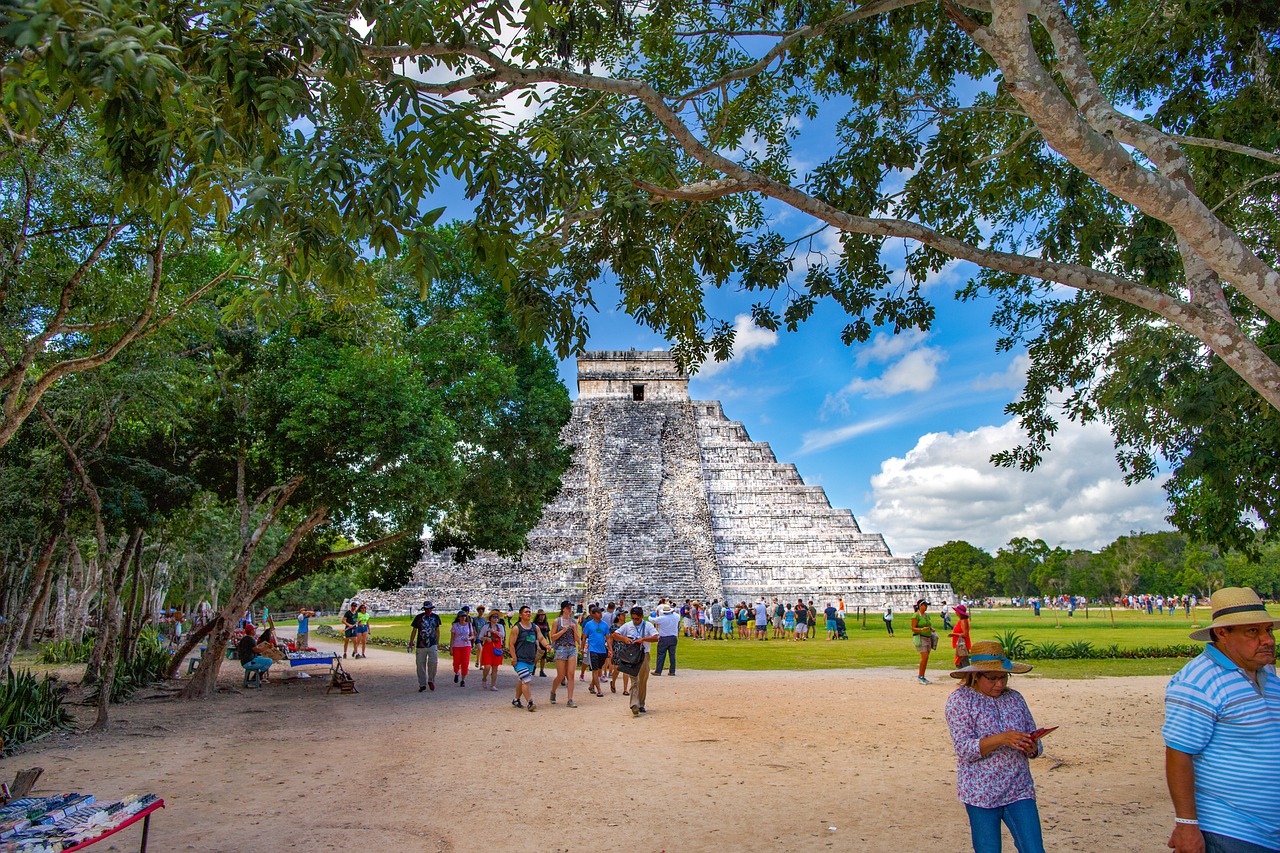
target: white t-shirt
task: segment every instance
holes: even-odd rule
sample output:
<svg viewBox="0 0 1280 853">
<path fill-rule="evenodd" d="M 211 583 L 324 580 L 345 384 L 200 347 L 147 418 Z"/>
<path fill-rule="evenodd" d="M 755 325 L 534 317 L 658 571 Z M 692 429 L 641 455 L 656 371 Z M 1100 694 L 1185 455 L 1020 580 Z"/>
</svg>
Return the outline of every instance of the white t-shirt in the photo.
<svg viewBox="0 0 1280 853">
<path fill-rule="evenodd" d="M 678 614 L 673 612 L 665 615 L 659 615 L 652 618 L 652 624 L 659 636 L 670 637 L 677 636 L 679 630 L 680 618 Z"/>
<path fill-rule="evenodd" d="M 646 621 L 642 621 L 638 626 L 629 620 L 617 629 L 616 633 L 628 639 L 644 638 L 658 635 L 657 629 L 650 623 Z"/>
</svg>

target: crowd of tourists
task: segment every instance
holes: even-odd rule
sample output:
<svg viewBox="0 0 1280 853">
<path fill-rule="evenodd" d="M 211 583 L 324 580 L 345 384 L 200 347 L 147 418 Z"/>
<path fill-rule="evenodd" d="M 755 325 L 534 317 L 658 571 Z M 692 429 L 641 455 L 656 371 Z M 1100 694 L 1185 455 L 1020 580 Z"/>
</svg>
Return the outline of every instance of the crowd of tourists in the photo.
<svg viewBox="0 0 1280 853">
<path fill-rule="evenodd" d="M 611 602 L 576 608 L 566 600 L 555 615 L 525 606 L 505 610 L 462 607 L 447 630 L 428 600 L 412 621 L 408 646 L 415 654 L 419 693 L 436 689 L 439 647 L 447 647 L 455 686 L 465 689 L 473 660 L 480 671 L 480 689 L 496 693 L 503 665 L 511 665 L 516 678 L 511 706 L 536 712 L 535 679 L 549 678 L 548 702 L 578 708 L 575 696 L 583 685 L 594 698 L 622 692 L 634 717 L 645 713 L 649 677 L 675 676 L 677 639 L 809 639 L 821 618 L 829 640 L 843 636 L 843 601 L 819 610 L 810 602 L 676 603 L 662 599 L 649 615 L 638 603 Z M 1176 818 L 1167 846 L 1177 853 L 1256 853 L 1280 850 L 1280 822 L 1267 781 L 1280 771 L 1280 740 L 1272 736 L 1280 722 L 1280 683 L 1276 683 L 1274 628 L 1280 625 L 1251 588 L 1225 588 L 1212 594 L 1212 624 L 1189 635 L 1207 643 L 1204 651 L 1172 678 L 1166 690 L 1164 726 L 1166 780 Z M 919 599 L 910 618 L 912 641 L 920 656 L 919 680 L 924 683 L 928 657 L 939 645 L 939 627 L 948 632 L 955 666 L 949 675 L 961 683 L 946 699 L 944 715 L 955 753 L 957 793 L 966 810 L 975 853 L 1001 853 L 1001 824 L 1008 828 L 1018 853 L 1044 853 L 1044 844 L 1029 761 L 1043 754 L 1043 738 L 1055 729 L 1038 728 L 1025 698 L 1009 686 L 1010 676 L 1031 671 L 1031 665 L 1011 660 L 997 641 L 971 639 L 968 604 L 942 605 L 936 627 L 929 600 Z M 272 624 L 260 635 L 248 629 L 237 650 L 247 671 L 266 672 L 276 640 Z M 362 657 L 368 631 L 367 607 L 353 603 L 344 617 L 344 640 Z M 1131 606 L 1150 612 L 1196 606 L 1190 597 L 1135 596 Z M 305 642 L 310 611 L 299 613 L 299 642 Z M 891 606 L 883 614 L 890 635 L 894 616 Z"/>
</svg>

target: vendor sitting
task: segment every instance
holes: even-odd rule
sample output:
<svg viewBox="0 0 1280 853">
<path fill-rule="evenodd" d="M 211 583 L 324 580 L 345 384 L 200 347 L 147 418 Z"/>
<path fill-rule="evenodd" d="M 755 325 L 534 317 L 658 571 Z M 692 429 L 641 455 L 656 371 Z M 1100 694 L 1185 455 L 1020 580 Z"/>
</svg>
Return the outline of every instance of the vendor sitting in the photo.
<svg viewBox="0 0 1280 853">
<path fill-rule="evenodd" d="M 255 635 L 253 624 L 247 624 L 245 632 L 236 645 L 238 658 L 246 671 L 258 674 L 260 681 L 266 681 L 265 674 L 273 662 L 272 658 L 260 653 L 258 649 L 259 642 Z"/>
</svg>

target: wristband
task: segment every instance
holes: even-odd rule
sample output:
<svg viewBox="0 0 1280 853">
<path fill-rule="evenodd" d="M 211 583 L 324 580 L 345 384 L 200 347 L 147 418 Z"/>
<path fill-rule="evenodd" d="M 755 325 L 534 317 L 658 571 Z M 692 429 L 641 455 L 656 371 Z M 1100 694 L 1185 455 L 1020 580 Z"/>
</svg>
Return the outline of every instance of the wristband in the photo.
<svg viewBox="0 0 1280 853">
<path fill-rule="evenodd" d="M 1175 817 L 1174 819 L 1176 824 L 1195 826 L 1199 825 L 1198 819 Z"/>
</svg>

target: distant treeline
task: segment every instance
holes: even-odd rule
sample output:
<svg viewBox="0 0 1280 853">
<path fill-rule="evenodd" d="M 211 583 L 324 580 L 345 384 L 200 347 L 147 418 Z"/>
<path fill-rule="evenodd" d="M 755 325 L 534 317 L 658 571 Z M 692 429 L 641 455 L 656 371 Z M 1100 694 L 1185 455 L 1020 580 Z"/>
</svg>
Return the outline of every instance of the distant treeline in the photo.
<svg viewBox="0 0 1280 853">
<path fill-rule="evenodd" d="M 1262 544 L 1254 558 L 1236 551 L 1223 553 L 1215 547 L 1191 543 L 1182 533 L 1170 532 L 1123 535 L 1099 551 L 1051 548 L 1041 539 L 1015 538 L 992 554 L 965 541 L 953 541 L 930 549 L 922 556 L 921 571 L 925 581 L 950 583 L 958 595 L 973 598 L 991 596 L 1020 597 L 1069 594 L 1100 598 L 1147 593 L 1165 595 L 1195 594 L 1202 597 L 1223 586 L 1249 586 L 1268 598 L 1280 597 L 1280 543 Z"/>
</svg>

